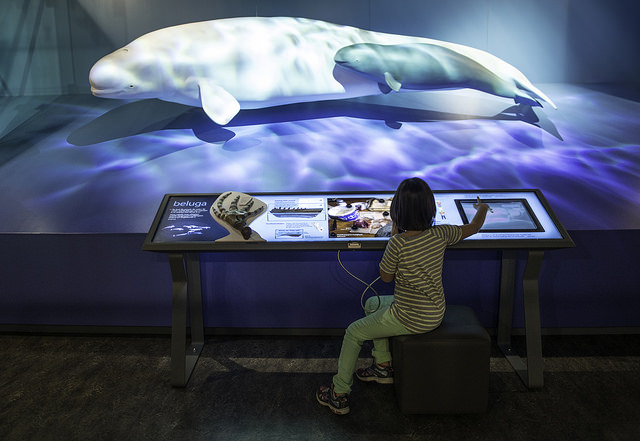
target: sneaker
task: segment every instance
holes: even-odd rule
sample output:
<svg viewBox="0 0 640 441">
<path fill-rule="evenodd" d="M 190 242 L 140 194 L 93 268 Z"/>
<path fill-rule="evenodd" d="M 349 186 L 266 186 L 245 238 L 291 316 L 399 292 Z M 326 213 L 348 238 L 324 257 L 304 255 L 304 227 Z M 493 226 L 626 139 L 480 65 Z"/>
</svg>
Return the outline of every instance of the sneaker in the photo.
<svg viewBox="0 0 640 441">
<path fill-rule="evenodd" d="M 393 368 L 390 366 L 383 367 L 378 365 L 377 363 L 373 362 L 371 366 L 367 368 L 361 368 L 356 370 L 356 375 L 359 380 L 367 382 L 376 382 L 382 384 L 391 384 L 394 382 L 393 373 Z"/>
<path fill-rule="evenodd" d="M 330 387 L 322 386 L 320 388 L 316 393 L 316 399 L 321 405 L 329 407 L 332 412 L 338 415 L 343 415 L 348 414 L 350 410 L 349 405 L 349 397 L 347 394 L 339 396 L 336 395 L 333 389 L 333 383 Z"/>
</svg>

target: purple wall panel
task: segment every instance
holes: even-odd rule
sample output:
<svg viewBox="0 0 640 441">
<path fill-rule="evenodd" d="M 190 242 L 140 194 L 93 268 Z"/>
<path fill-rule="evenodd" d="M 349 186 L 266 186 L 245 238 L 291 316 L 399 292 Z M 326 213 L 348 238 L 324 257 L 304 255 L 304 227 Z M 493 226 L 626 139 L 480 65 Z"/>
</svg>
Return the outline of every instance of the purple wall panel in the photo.
<svg viewBox="0 0 640 441">
<path fill-rule="evenodd" d="M 140 251 L 144 236 L 135 234 L 91 235 L 25 235 L 0 235 L 2 277 L 0 281 L 0 324 L 110 326 L 171 326 L 171 276 L 166 255 Z M 342 328 L 361 315 L 360 298 L 364 286 L 353 279 L 338 265 L 335 252 L 323 251 L 219 253 L 202 255 L 202 277 L 206 327 L 270 328 Z M 573 249 L 551 251 L 546 254 L 540 277 L 540 301 L 542 326 L 550 328 L 597 327 L 640 327 L 640 298 L 636 295 L 640 282 L 640 259 L 635 251 L 640 248 L 640 230 L 570 232 L 578 246 Z M 444 279 L 448 302 L 469 305 L 476 311 L 485 326 L 496 327 L 501 253 L 491 250 L 450 250 L 445 261 Z M 352 251 L 341 253 L 342 262 L 353 273 L 367 282 L 375 279 L 381 252 Z M 515 327 L 523 326 L 521 301 L 516 300 Z M 380 294 L 391 294 L 392 286 L 378 281 L 374 286 Z"/>
</svg>

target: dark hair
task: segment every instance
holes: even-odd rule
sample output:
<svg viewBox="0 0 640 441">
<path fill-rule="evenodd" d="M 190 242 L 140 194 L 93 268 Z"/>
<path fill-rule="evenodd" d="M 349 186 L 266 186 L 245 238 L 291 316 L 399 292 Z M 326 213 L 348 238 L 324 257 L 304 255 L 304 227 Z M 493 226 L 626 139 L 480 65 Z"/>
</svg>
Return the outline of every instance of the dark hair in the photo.
<svg viewBox="0 0 640 441">
<path fill-rule="evenodd" d="M 408 230 L 424 230 L 431 227 L 435 217 L 436 209 L 434 197 L 433 193 L 428 184 L 420 178 L 415 177 L 404 180 L 400 183 L 393 198 L 390 209 L 390 215 L 392 220 L 397 226 L 400 232 Z"/>
</svg>

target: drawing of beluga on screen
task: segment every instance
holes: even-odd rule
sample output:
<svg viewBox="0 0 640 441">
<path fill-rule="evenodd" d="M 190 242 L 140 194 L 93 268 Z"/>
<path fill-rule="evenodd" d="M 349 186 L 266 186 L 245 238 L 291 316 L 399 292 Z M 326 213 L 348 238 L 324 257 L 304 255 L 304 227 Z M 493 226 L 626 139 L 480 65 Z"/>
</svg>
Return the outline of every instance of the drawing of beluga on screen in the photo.
<svg viewBox="0 0 640 441">
<path fill-rule="evenodd" d="M 228 124 L 241 109 L 255 109 L 295 103 L 369 96 L 397 91 L 470 88 L 511 99 L 521 105 L 540 106 L 543 101 L 556 108 L 552 101 L 513 66 L 485 51 L 457 44 L 425 38 L 376 32 L 309 19 L 286 17 L 242 17 L 192 23 L 165 28 L 143 35 L 122 48 L 100 59 L 89 73 L 92 94 L 99 97 L 122 99 L 139 99 L 154 98 L 203 108 L 206 114 L 219 125 Z"/>
</svg>

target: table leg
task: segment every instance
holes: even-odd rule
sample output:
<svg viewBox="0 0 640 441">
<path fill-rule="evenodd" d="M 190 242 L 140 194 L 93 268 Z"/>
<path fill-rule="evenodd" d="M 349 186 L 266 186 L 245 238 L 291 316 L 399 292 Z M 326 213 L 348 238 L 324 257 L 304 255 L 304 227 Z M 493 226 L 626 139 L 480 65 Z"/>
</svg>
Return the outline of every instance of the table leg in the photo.
<svg viewBox="0 0 640 441">
<path fill-rule="evenodd" d="M 543 366 L 539 301 L 539 289 L 538 282 L 540 270 L 544 255 L 544 250 L 529 250 L 522 280 L 524 316 L 525 316 L 526 364 L 522 359 L 513 349 L 511 343 L 515 286 L 515 272 L 517 256 L 517 251 L 513 250 L 503 250 L 502 264 L 497 342 L 500 349 L 527 387 L 531 389 L 543 387 Z"/>
<path fill-rule="evenodd" d="M 169 260 L 173 282 L 172 325 L 171 350 L 171 386 L 185 387 L 196 365 L 204 345 L 204 330 L 203 321 L 199 255 L 194 253 L 169 253 Z M 187 330 L 189 317 L 190 318 L 191 342 L 187 343 Z"/>
</svg>

